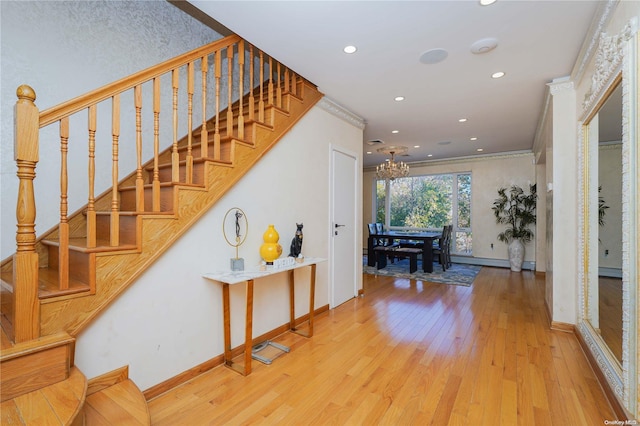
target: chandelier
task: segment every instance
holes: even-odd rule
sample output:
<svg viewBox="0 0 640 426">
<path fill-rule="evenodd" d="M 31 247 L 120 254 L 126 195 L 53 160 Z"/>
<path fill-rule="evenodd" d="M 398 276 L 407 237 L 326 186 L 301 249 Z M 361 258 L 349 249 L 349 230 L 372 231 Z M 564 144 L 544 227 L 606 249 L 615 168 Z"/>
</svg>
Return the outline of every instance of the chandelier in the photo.
<svg viewBox="0 0 640 426">
<path fill-rule="evenodd" d="M 386 153 L 391 155 L 391 159 L 384 162 L 376 167 L 376 171 L 378 178 L 388 180 L 394 180 L 400 177 L 406 177 L 409 172 L 409 166 L 402 161 L 398 162 L 395 161 L 395 154 L 402 154 L 406 152 L 408 148 L 404 147 L 393 146 L 391 147 L 386 147 L 378 149 L 378 152 Z"/>
</svg>

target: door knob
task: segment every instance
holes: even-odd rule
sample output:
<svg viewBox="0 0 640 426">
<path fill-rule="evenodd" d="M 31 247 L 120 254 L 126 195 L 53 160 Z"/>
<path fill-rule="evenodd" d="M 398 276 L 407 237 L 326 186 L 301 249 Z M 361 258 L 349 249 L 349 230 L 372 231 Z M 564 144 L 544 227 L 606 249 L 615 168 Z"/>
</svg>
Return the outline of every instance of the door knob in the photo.
<svg viewBox="0 0 640 426">
<path fill-rule="evenodd" d="M 337 228 L 346 226 L 347 225 L 335 224 L 335 228 Z"/>
</svg>

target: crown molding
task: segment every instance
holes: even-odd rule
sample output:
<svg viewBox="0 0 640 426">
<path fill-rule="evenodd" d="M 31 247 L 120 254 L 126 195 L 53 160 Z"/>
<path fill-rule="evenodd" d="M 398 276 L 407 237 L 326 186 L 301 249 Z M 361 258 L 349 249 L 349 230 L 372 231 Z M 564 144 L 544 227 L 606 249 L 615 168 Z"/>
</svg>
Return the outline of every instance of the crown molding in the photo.
<svg viewBox="0 0 640 426">
<path fill-rule="evenodd" d="M 411 168 L 418 167 L 451 164 L 466 163 L 500 159 L 505 159 L 531 156 L 535 162 L 535 156 L 531 150 L 523 150 L 521 151 L 514 151 L 497 154 L 485 154 L 472 156 L 454 157 L 456 158 L 430 160 L 413 162 L 406 162 Z M 376 171 L 376 166 L 368 166 L 363 168 L 363 172 Z"/>
<path fill-rule="evenodd" d="M 325 96 L 317 103 L 320 108 L 339 118 L 348 123 L 362 130 L 365 128 L 365 120 L 338 104 L 332 100 Z"/>
<path fill-rule="evenodd" d="M 547 84 L 549 86 L 550 94 L 554 96 L 561 93 L 566 91 L 573 90 L 575 86 L 574 85 L 573 81 L 563 79 L 559 80 L 555 80 Z"/>
<path fill-rule="evenodd" d="M 571 80 L 579 82 L 584 74 L 587 65 L 595 53 L 597 47 L 599 42 L 600 36 L 604 31 L 610 20 L 614 11 L 620 0 L 609 0 L 606 2 L 601 3 L 584 40 L 583 45 L 577 59 L 571 74 Z"/>
<path fill-rule="evenodd" d="M 590 89 L 585 95 L 582 107 L 586 110 L 593 105 L 595 100 L 601 97 L 603 90 L 611 86 L 611 83 L 621 66 L 623 61 L 626 42 L 631 39 L 637 30 L 637 18 L 632 18 L 618 34 L 611 36 L 604 32 L 601 33 L 598 40 L 598 51 L 595 58 L 595 69 Z"/>
</svg>

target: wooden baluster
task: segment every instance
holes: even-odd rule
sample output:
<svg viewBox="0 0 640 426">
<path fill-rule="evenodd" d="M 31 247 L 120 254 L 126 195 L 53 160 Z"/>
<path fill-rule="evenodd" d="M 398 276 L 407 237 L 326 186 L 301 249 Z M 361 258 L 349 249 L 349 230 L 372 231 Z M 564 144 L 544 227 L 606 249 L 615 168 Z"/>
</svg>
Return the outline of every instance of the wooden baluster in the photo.
<svg viewBox="0 0 640 426">
<path fill-rule="evenodd" d="M 273 60 L 270 56 L 268 62 L 269 71 L 268 76 L 269 74 L 268 92 L 267 99 L 267 103 L 269 106 L 273 106 L 274 95 L 273 90 L 274 92 L 273 77 Z"/>
<path fill-rule="evenodd" d="M 254 64 L 253 45 L 249 45 L 249 72 L 250 76 L 249 79 L 250 83 L 249 84 L 250 88 L 249 95 L 249 120 L 255 120 L 255 108 L 254 87 L 255 83 L 254 74 Z"/>
<path fill-rule="evenodd" d="M 298 76 L 298 79 L 300 83 L 299 97 L 302 99 L 306 98 L 305 97 L 305 93 L 304 89 L 305 87 L 304 80 L 302 76 Z"/>
<path fill-rule="evenodd" d="M 159 169 L 159 126 L 160 104 L 160 81 L 159 77 L 153 78 L 153 99 L 154 121 L 154 150 L 153 167 L 152 190 L 152 212 L 160 212 L 160 192 Z"/>
<path fill-rule="evenodd" d="M 291 73 L 291 80 L 292 93 L 297 96 L 297 86 L 296 81 L 297 77 L 295 72 L 293 70 Z"/>
<path fill-rule="evenodd" d="M 215 54 L 215 115 L 214 138 L 214 159 L 220 160 L 221 156 L 220 143 L 219 118 L 220 114 L 220 91 L 221 69 L 221 52 L 217 51 Z"/>
<path fill-rule="evenodd" d="M 40 306 L 38 298 L 38 255 L 35 249 L 36 234 L 35 229 L 35 222 L 36 214 L 33 181 L 35 177 L 36 164 L 39 160 L 39 111 L 34 103 L 36 95 L 32 88 L 26 85 L 21 85 L 16 92 L 18 99 L 15 106 L 14 114 L 15 120 L 14 159 L 17 164 L 17 175 L 19 182 L 16 211 L 17 225 L 16 241 L 17 245 L 16 253 L 13 258 L 14 265 L 13 276 L 13 315 L 12 320 L 15 342 L 22 342 L 38 338 L 40 333 Z"/>
<path fill-rule="evenodd" d="M 119 158 L 118 158 L 120 126 L 120 95 L 113 95 L 112 102 L 112 196 L 111 203 L 110 226 L 110 246 L 115 247 L 119 245 L 120 224 L 119 219 L 118 182 L 119 182 L 118 171 Z"/>
<path fill-rule="evenodd" d="M 188 143 L 187 145 L 186 168 L 186 183 L 192 184 L 193 180 L 193 162 L 192 147 L 193 125 L 193 105 L 194 83 L 194 62 L 189 62 L 187 66 L 188 77 L 187 80 L 188 104 L 187 127 L 188 131 L 187 138 Z"/>
<path fill-rule="evenodd" d="M 244 67 L 245 61 L 244 46 L 244 42 L 242 39 L 238 44 L 238 56 L 239 72 L 238 91 L 239 95 L 238 97 L 239 101 L 238 126 L 238 138 L 244 141 L 244 116 L 243 107 L 244 89 L 243 85 L 244 81 Z"/>
<path fill-rule="evenodd" d="M 277 63 L 277 67 L 276 80 L 277 84 L 276 97 L 277 97 L 276 101 L 276 105 L 278 108 L 282 108 L 282 98 L 281 77 L 281 65 L 278 61 Z"/>
<path fill-rule="evenodd" d="M 68 149 L 69 127 L 69 119 L 66 117 L 60 120 L 61 163 L 60 180 L 60 210 L 58 266 L 59 288 L 63 290 L 69 288 L 69 234 L 68 211 Z"/>
<path fill-rule="evenodd" d="M 142 128 L 141 121 L 142 99 L 142 93 L 141 86 L 137 85 L 134 89 L 134 99 L 136 119 L 135 117 L 136 125 L 136 154 L 137 158 L 136 177 L 136 212 L 144 212 L 144 183 L 142 165 Z"/>
<path fill-rule="evenodd" d="M 284 92 L 286 93 L 290 93 L 290 88 L 289 71 L 288 67 L 285 67 L 284 76 Z"/>
<path fill-rule="evenodd" d="M 96 247 L 96 222 L 95 199 L 95 140 L 97 117 L 96 105 L 95 104 L 88 107 L 89 160 L 88 171 L 89 185 L 88 190 L 87 223 L 87 248 L 92 248 Z"/>
<path fill-rule="evenodd" d="M 233 73 L 233 61 L 234 51 L 233 46 L 227 46 L 227 77 L 228 85 L 227 92 L 228 96 L 227 105 L 227 130 L 226 135 L 230 137 L 233 135 L 233 120 L 232 97 Z"/>
<path fill-rule="evenodd" d="M 173 96 L 172 100 L 173 110 L 173 139 L 171 160 L 172 168 L 172 182 L 179 182 L 179 164 L 178 141 L 178 100 L 179 78 L 179 70 L 175 68 L 172 72 L 172 90 Z"/>
<path fill-rule="evenodd" d="M 204 56 L 201 60 L 202 88 L 202 122 L 200 142 L 201 144 L 201 158 L 208 158 L 208 141 L 207 118 L 206 112 L 207 96 L 207 83 L 208 61 L 208 56 Z"/>
<path fill-rule="evenodd" d="M 263 124 L 265 120 L 264 113 L 264 87 L 263 89 L 264 83 L 264 55 L 262 51 L 260 51 L 259 56 L 259 69 L 260 71 L 259 76 L 260 82 L 259 80 L 260 86 L 259 94 L 258 113 L 258 121 Z"/>
</svg>

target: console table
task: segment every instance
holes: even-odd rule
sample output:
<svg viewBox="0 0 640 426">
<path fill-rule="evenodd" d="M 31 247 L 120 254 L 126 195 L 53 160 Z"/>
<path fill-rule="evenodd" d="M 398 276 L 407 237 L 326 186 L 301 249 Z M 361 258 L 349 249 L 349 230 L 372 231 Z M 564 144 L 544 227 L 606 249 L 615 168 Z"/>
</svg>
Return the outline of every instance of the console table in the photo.
<svg viewBox="0 0 640 426">
<path fill-rule="evenodd" d="M 313 333 L 314 303 L 316 272 L 316 265 L 327 260 L 320 258 L 310 258 L 306 257 L 303 262 L 277 268 L 270 266 L 255 267 L 244 271 L 223 271 L 203 274 L 204 278 L 221 283 L 223 292 L 224 338 L 224 359 L 225 365 L 245 376 L 251 373 L 253 309 L 253 286 L 255 280 L 261 278 L 284 272 L 288 273 L 290 309 L 290 330 L 305 337 L 311 337 Z M 244 366 L 240 366 L 234 363 L 232 359 L 230 321 L 229 285 L 239 284 L 246 283 L 246 311 L 244 357 Z M 297 329 L 295 322 L 294 269 L 310 267 L 310 295 L 308 329 L 307 334 Z"/>
</svg>

